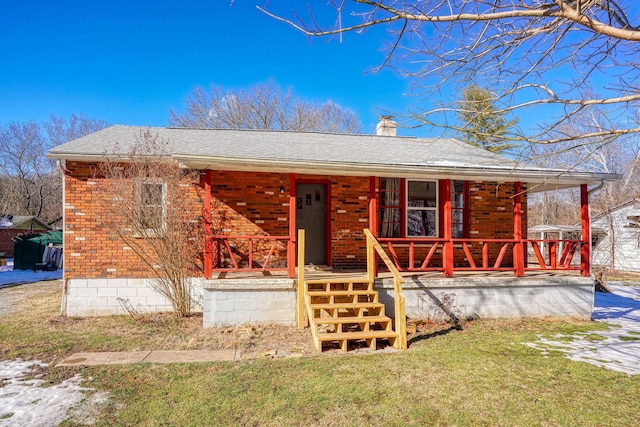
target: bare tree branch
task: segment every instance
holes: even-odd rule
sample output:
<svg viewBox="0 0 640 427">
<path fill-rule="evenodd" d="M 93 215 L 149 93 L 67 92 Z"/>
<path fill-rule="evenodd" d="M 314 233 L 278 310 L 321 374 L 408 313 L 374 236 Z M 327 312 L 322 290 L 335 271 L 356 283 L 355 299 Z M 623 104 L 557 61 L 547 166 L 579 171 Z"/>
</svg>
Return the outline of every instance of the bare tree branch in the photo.
<svg viewBox="0 0 640 427">
<path fill-rule="evenodd" d="M 512 134 L 514 141 L 557 143 L 567 140 L 563 137 L 549 138 L 550 134 L 559 129 L 578 112 L 604 106 L 605 112 L 611 119 L 607 127 L 594 131 L 586 128 L 584 133 L 572 137 L 586 139 L 598 136 L 623 135 L 640 132 L 636 112 L 640 99 L 640 63 L 640 28 L 632 0 L 491 0 L 481 1 L 459 0 L 344 0 L 310 10 L 306 19 L 298 11 L 288 17 L 288 11 L 271 2 L 269 8 L 259 7 L 264 13 L 295 28 L 307 36 L 320 37 L 351 33 L 361 34 L 365 29 L 382 28 L 387 30 L 387 55 L 380 65 L 392 68 L 408 79 L 419 102 L 407 112 L 405 126 L 420 124 L 437 127 L 445 132 L 457 130 L 451 126 L 456 110 L 455 101 L 466 86 L 473 83 L 490 88 L 496 95 L 497 111 L 521 117 L 534 116 L 538 118 L 538 128 L 522 128 Z M 594 88 L 602 96 L 590 98 L 584 95 L 584 87 Z M 339 13 L 339 25 L 332 17 Z"/>
</svg>

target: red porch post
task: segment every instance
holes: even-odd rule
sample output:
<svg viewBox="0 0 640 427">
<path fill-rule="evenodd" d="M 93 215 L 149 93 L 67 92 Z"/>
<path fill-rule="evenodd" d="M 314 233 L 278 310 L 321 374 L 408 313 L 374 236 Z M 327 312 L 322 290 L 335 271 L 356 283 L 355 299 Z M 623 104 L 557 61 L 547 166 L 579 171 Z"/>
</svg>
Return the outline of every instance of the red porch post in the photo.
<svg viewBox="0 0 640 427">
<path fill-rule="evenodd" d="M 369 197 L 369 229 L 373 235 L 373 236 L 378 237 L 378 212 L 376 192 L 376 176 L 370 176 L 369 181 L 370 186 Z M 374 249 L 372 256 L 373 268 L 373 274 L 376 278 L 378 274 L 377 258 L 377 254 Z"/>
<path fill-rule="evenodd" d="M 521 191 L 521 182 L 514 182 L 514 209 L 513 213 L 514 241 L 515 239 L 513 257 L 515 275 L 518 277 L 524 276 L 525 256 L 524 245 L 522 239 L 522 214 Z"/>
<path fill-rule="evenodd" d="M 289 277 L 293 278 L 295 277 L 296 257 L 296 177 L 295 173 L 289 174 L 290 187 L 289 210 L 289 241 L 287 247 L 287 259 L 288 273 Z M 299 268 L 304 268 L 304 266 L 299 266 Z"/>
<path fill-rule="evenodd" d="M 581 194 L 581 239 L 583 242 L 581 246 L 581 258 L 580 269 L 581 275 L 586 277 L 590 276 L 591 270 L 591 264 L 590 260 L 591 252 L 590 248 L 591 242 L 591 231 L 590 224 L 589 205 L 587 184 L 581 184 L 580 192 Z"/>
<path fill-rule="evenodd" d="M 210 279 L 212 276 L 213 260 L 213 242 L 211 236 L 211 170 L 206 170 L 204 178 L 204 204 L 203 208 L 204 230 L 205 243 L 204 248 L 205 248 L 204 259 L 204 273 L 205 279 Z"/>
<path fill-rule="evenodd" d="M 454 260 L 452 236 L 452 220 L 451 197 L 451 179 L 445 179 L 441 180 L 441 184 L 443 204 L 443 237 L 445 240 L 443 248 L 443 273 L 445 277 L 453 277 L 454 264 Z"/>
</svg>

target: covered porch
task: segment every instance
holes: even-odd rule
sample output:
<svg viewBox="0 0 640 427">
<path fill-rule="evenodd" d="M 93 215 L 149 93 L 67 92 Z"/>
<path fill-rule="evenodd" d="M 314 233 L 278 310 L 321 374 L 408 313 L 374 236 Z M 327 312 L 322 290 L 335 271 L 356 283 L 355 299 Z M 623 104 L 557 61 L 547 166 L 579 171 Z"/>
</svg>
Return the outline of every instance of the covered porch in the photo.
<svg viewBox="0 0 640 427">
<path fill-rule="evenodd" d="M 608 177 L 590 173 L 522 168 L 490 153 L 478 151 L 455 141 L 435 141 L 425 150 L 423 143 L 396 138 L 393 153 L 373 139 L 359 151 L 358 159 L 302 162 L 299 157 L 285 161 L 265 160 L 240 167 L 236 160 L 184 157 L 201 171 L 204 194 L 204 326 L 257 322 L 277 322 L 311 328 L 318 351 L 328 342 L 347 350 L 352 342 L 363 343 L 373 349 L 382 341 L 400 349 L 406 348 L 406 319 L 444 316 L 455 321 L 469 317 L 564 316 L 589 318 L 593 301 L 590 255 L 589 189 Z M 532 239 L 527 236 L 527 195 L 532 192 L 568 188 L 579 187 L 581 220 L 579 239 Z M 407 157 L 408 153 L 426 153 L 439 159 L 418 165 Z M 459 163 L 449 160 L 457 156 L 450 150 L 473 150 Z M 332 141 L 325 140 L 320 157 L 326 156 Z M 400 156 L 395 154 L 406 144 L 407 151 Z M 228 223 L 220 224 L 220 217 L 230 218 Z M 381 152 L 370 153 L 373 146 Z"/>
<path fill-rule="evenodd" d="M 433 236 L 381 237 L 381 218 L 387 208 L 382 200 L 379 178 L 371 176 L 369 180 L 369 193 L 358 198 L 366 200 L 366 218 L 364 224 L 400 274 L 423 274 L 450 278 L 469 273 L 509 273 L 518 278 L 532 272 L 576 273 L 589 278 L 591 270 L 591 238 L 588 188 L 586 183 L 579 184 L 581 197 L 581 225 L 579 229 L 580 238 L 532 239 L 527 237 L 526 214 L 523 210 L 523 199 L 529 190 L 520 181 L 502 184 L 511 187 L 510 202 L 512 230 L 509 237 L 465 233 L 455 233 L 456 227 L 463 229 L 461 222 L 469 223 L 471 214 L 487 216 L 491 213 L 458 209 L 453 198 L 441 197 L 437 204 L 437 233 Z M 261 273 L 295 278 L 296 274 L 298 240 L 297 231 L 302 228 L 298 216 L 302 198 L 295 192 L 301 181 L 295 174 L 289 174 L 288 217 L 279 219 L 287 222 L 286 233 L 275 235 L 262 232 L 258 234 L 235 234 L 231 229 L 222 235 L 213 231 L 211 207 L 212 202 L 211 171 L 205 171 L 204 176 L 204 206 L 203 210 L 205 241 L 203 258 L 205 279 L 234 277 L 239 273 Z M 325 265 L 332 268 L 331 252 L 339 243 L 331 235 L 335 215 L 330 210 L 322 220 L 324 233 L 307 238 L 306 253 L 310 245 L 321 246 L 327 255 Z M 351 231 L 359 236 L 349 243 L 353 258 L 360 256 L 364 262 L 364 233 Z M 441 194 L 448 195 L 452 190 L 452 179 L 438 179 L 437 183 Z M 374 278 L 388 269 L 374 252 L 373 270 Z M 316 180 L 329 182 L 326 192 L 331 192 L 330 180 Z M 469 203 L 467 192 L 464 203 Z M 282 185 L 279 192 L 285 192 Z M 337 211 L 344 214 L 347 210 Z M 365 269 L 362 261 L 360 268 Z"/>
<path fill-rule="evenodd" d="M 495 187 L 502 221 L 511 223 L 508 239 L 477 233 L 475 238 L 454 233 L 469 227 L 459 222 L 471 222 L 474 211 L 455 206 L 457 194 L 452 189 L 454 180 L 446 178 L 435 181 L 439 197 L 432 214 L 433 222 L 422 226 L 423 230 L 431 229 L 436 236 L 381 237 L 381 220 L 385 210 L 381 177 L 368 177 L 368 193 L 358 195 L 357 210 L 366 207 L 365 226 L 349 244 L 353 259 L 363 259 L 360 269 L 334 268 L 331 264 L 333 246 L 346 244 L 332 237 L 333 222 L 338 214 L 347 215 L 346 210 L 325 209 L 331 214 L 321 218 L 326 234 L 308 233 L 297 218 L 308 198 L 327 199 L 324 204 L 331 205 L 331 190 L 339 184 L 323 177 L 311 178 L 289 173 L 287 234 L 213 234 L 212 213 L 207 209 L 212 203 L 211 172 L 204 174 L 205 265 L 204 298 L 204 327 L 222 324 L 272 321 L 310 327 L 319 352 L 328 343 L 334 343 L 346 351 L 353 342 L 362 342 L 373 349 L 384 341 L 399 349 L 405 349 L 407 318 L 428 318 L 453 321 L 476 317 L 512 317 L 556 315 L 585 318 L 590 316 L 593 300 L 593 282 L 590 277 L 590 222 L 587 184 L 579 184 L 581 192 L 581 238 L 572 240 L 528 239 L 526 229 L 526 185 L 518 181 L 500 184 L 500 198 Z M 309 245 L 316 244 L 318 238 L 323 239 L 329 265 L 314 265 L 306 261 Z M 296 190 L 308 183 L 326 183 L 325 194 L 300 197 Z M 465 192 L 461 204 L 469 202 L 469 192 Z M 484 216 L 488 214 L 476 208 L 475 213 Z M 504 223 L 499 228 L 504 235 Z"/>
</svg>

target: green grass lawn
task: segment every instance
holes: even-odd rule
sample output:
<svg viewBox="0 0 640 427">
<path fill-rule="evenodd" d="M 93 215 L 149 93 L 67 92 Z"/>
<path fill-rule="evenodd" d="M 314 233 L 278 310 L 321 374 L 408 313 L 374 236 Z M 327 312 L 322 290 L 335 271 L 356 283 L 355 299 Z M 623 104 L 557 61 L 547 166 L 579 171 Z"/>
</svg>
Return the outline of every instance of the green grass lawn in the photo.
<svg viewBox="0 0 640 427">
<path fill-rule="evenodd" d="M 230 425 L 249 426 L 314 425 L 345 426 L 359 425 L 516 426 L 630 426 L 640 424 L 640 378 L 605 370 L 585 363 L 572 362 L 557 351 L 546 356 L 522 343 L 537 340 L 537 335 L 548 336 L 597 330 L 606 327 L 598 323 L 557 320 L 479 320 L 456 330 L 412 342 L 408 351 L 358 355 L 309 357 L 300 359 L 256 360 L 243 362 L 112 366 L 85 368 L 49 368 L 43 373 L 52 384 L 79 372 L 86 380 L 83 385 L 110 393 L 110 400 L 99 412 L 97 425 L 144 426 L 169 425 Z M 94 320 L 57 320 L 54 293 L 29 300 L 33 306 L 29 315 L 0 316 L 0 358 L 40 358 L 46 361 L 59 360 L 75 351 L 138 349 L 155 343 L 167 348 L 181 348 L 193 326 L 177 320 L 160 327 L 152 322 L 142 323 L 123 317 Z M 208 342 L 195 331 L 198 342 L 205 346 Z"/>
</svg>

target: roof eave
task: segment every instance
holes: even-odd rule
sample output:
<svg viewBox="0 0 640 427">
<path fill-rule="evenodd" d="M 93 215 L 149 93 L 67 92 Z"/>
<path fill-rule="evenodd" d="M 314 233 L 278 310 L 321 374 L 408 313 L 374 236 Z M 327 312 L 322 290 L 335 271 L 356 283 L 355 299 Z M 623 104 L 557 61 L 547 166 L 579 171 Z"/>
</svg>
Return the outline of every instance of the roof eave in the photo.
<svg viewBox="0 0 640 427">
<path fill-rule="evenodd" d="M 319 162 L 296 160 L 232 158 L 177 153 L 172 156 L 183 166 L 194 169 L 204 169 L 236 171 L 311 174 L 359 176 L 383 176 L 413 179 L 439 179 L 446 177 L 470 180 L 487 181 L 487 178 L 501 182 L 512 182 L 519 181 L 529 183 L 529 192 L 536 192 L 569 188 L 585 184 L 593 185 L 606 181 L 621 179 L 621 175 L 583 172 L 498 167 L 494 166 L 440 166 L 375 164 Z M 47 154 L 48 159 L 87 162 L 97 162 L 106 160 L 105 154 L 89 153 L 69 153 L 52 151 Z M 110 158 L 126 161 L 131 159 L 129 154 L 111 154 Z"/>
<path fill-rule="evenodd" d="M 529 191 L 544 191 L 578 186 L 582 184 L 596 184 L 604 181 L 621 179 L 621 174 L 604 174 L 584 172 L 570 172 L 517 168 L 445 166 L 429 166 L 344 163 L 325 162 L 291 161 L 264 159 L 253 159 L 201 156 L 188 154 L 174 154 L 174 158 L 184 166 L 195 169 L 204 169 L 238 171 L 290 173 L 359 176 L 383 176 L 416 179 L 442 178 L 446 177 L 485 181 L 489 178 L 498 181 L 511 182 L 520 181 L 532 184 Z"/>
</svg>

